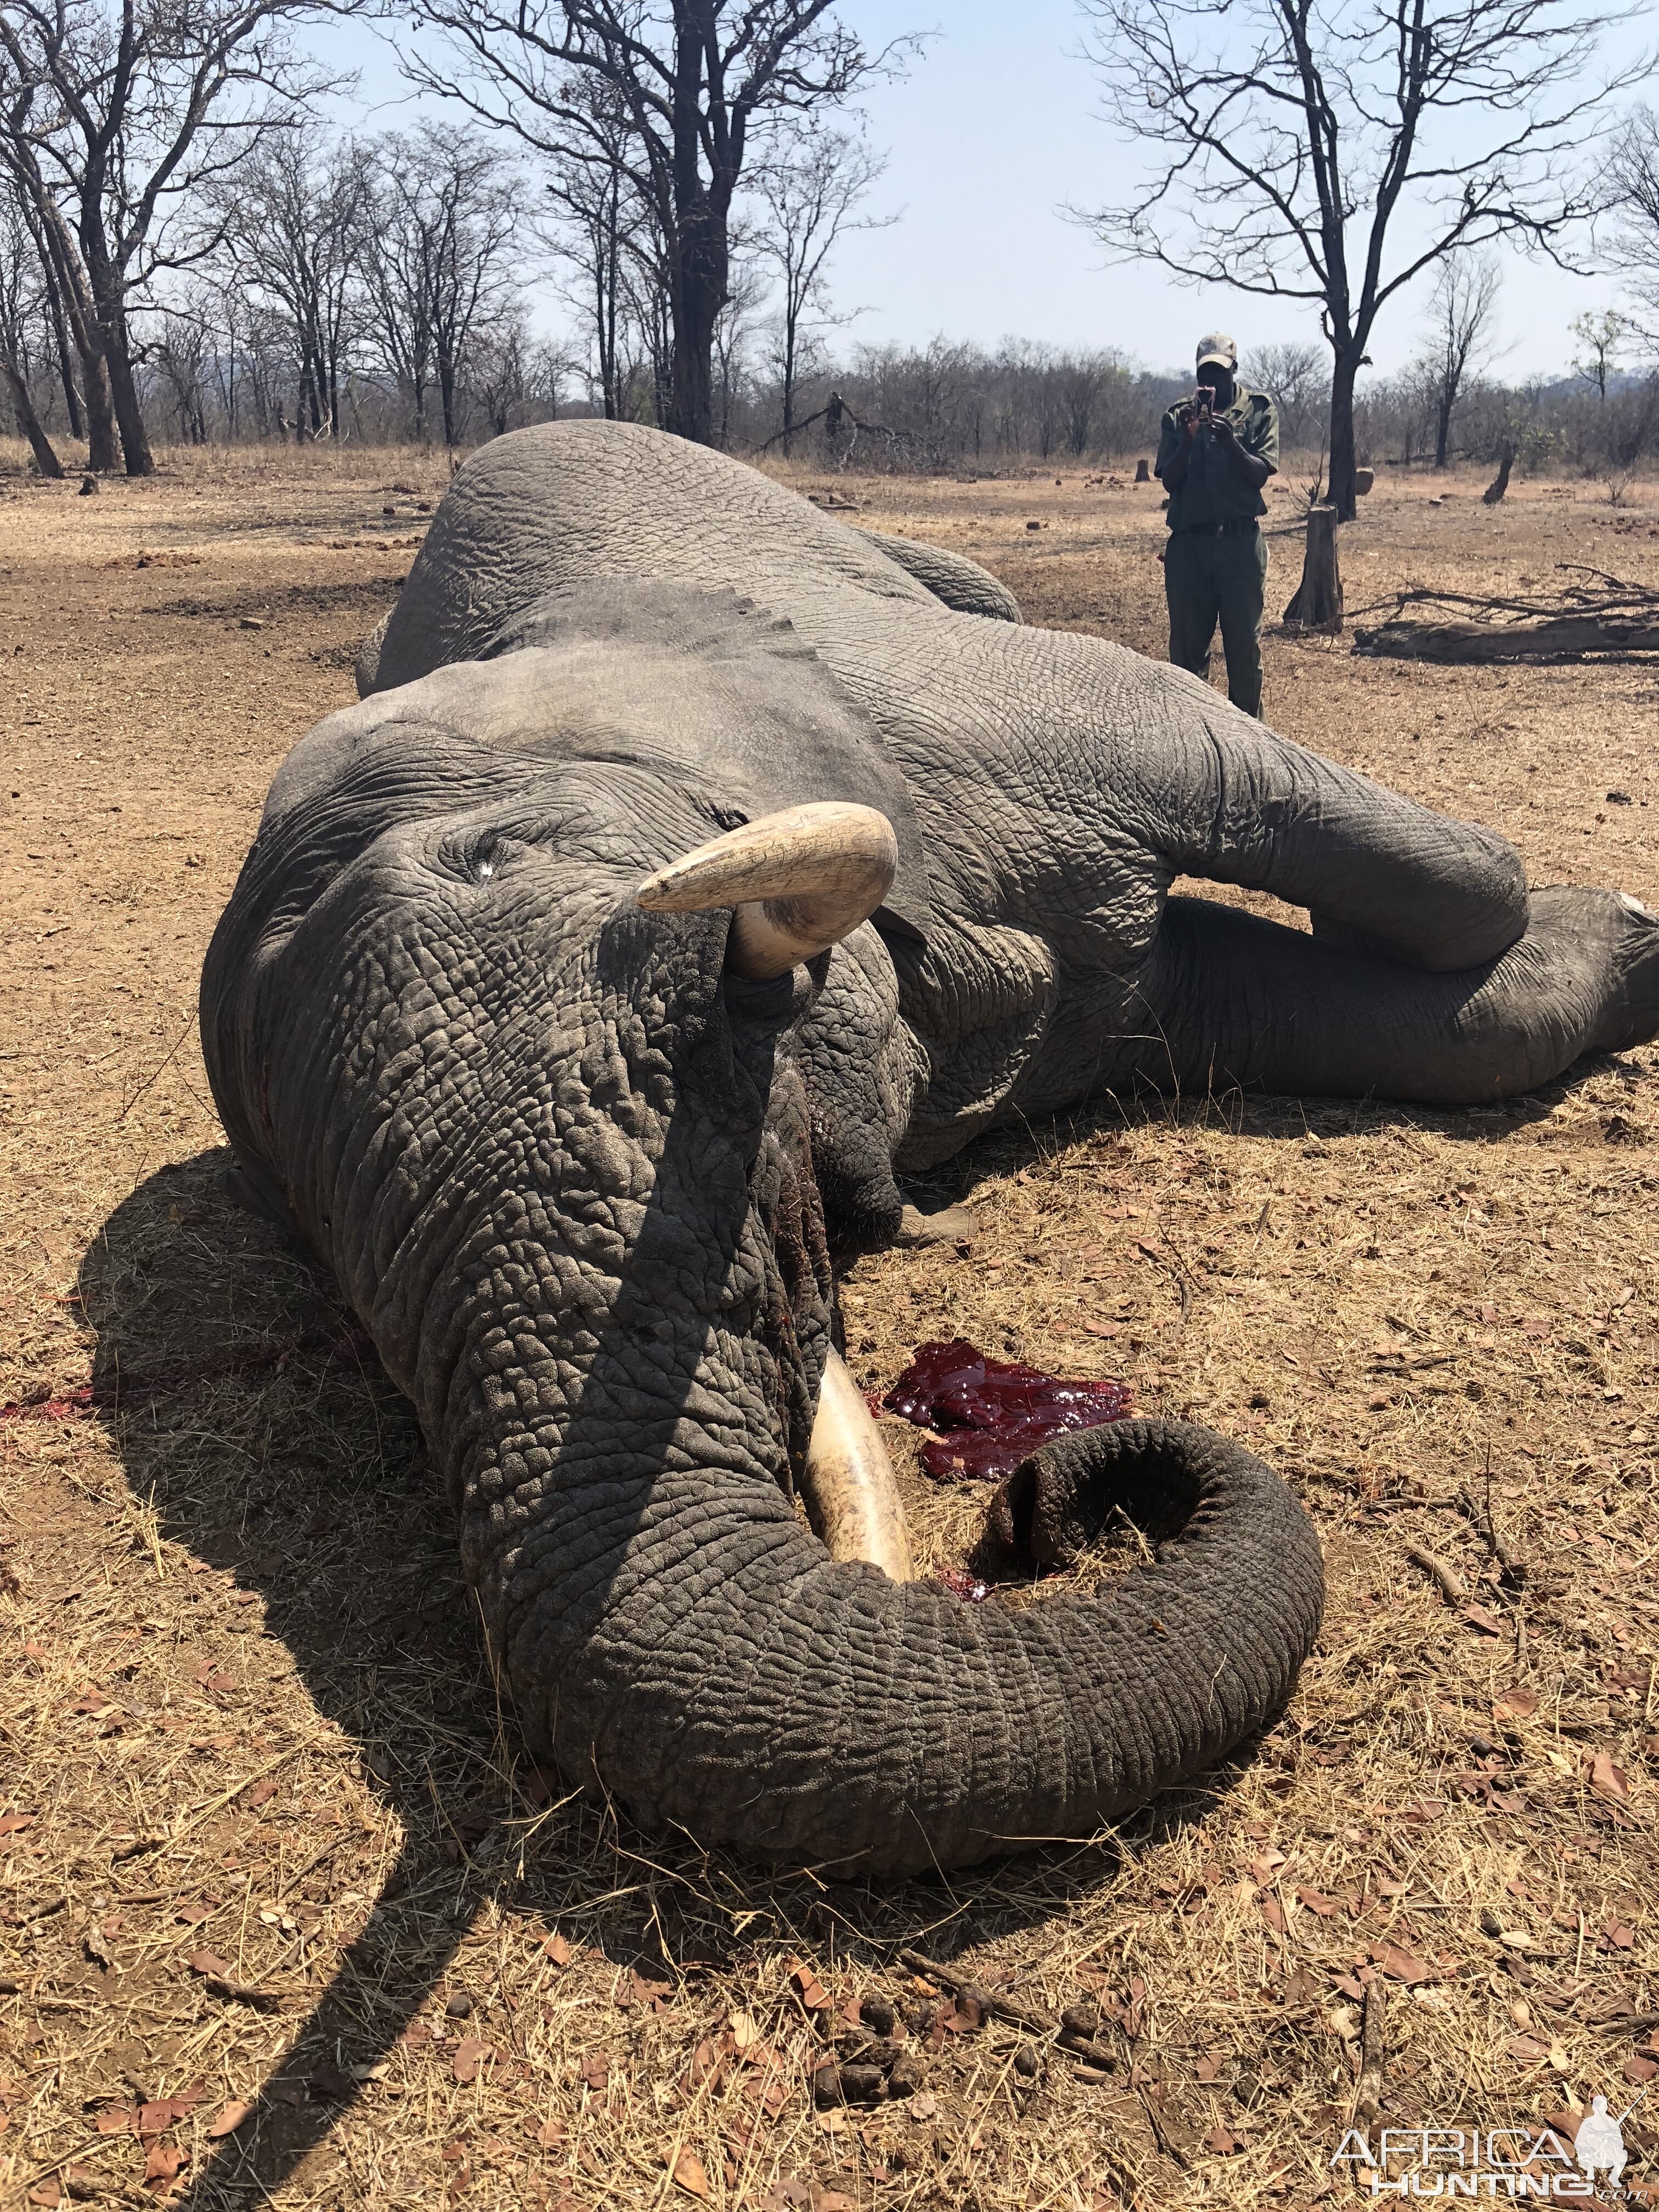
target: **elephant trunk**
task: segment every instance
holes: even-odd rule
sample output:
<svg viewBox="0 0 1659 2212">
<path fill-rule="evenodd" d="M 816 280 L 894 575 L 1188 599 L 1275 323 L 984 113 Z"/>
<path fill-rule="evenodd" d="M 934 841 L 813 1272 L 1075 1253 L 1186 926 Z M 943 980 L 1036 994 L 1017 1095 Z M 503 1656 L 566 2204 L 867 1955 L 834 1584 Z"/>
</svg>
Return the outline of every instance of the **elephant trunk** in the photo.
<svg viewBox="0 0 1659 2212">
<path fill-rule="evenodd" d="M 1225 1753 L 1282 1705 L 1318 1631 L 1323 1575 L 1313 1528 L 1285 1486 L 1242 1449 L 1188 1425 L 1130 1421 L 1063 1439 L 1025 1463 L 997 1500 L 998 1534 L 1051 1565 L 1067 1561 L 1121 1510 L 1158 1540 L 1154 1558 L 1119 1582 L 1035 1603 L 967 1605 L 936 1584 L 893 1582 L 875 1568 L 835 1562 L 802 1525 L 782 1492 L 741 1474 L 687 1467 L 681 1451 L 638 1488 L 598 1483 L 518 1547 L 518 1563 L 488 1604 L 516 1706 L 532 1743 L 569 1776 L 602 1786 L 648 1825 L 671 1824 L 750 1857 L 903 1872 L 954 1865 L 1093 1828 Z"/>
</svg>

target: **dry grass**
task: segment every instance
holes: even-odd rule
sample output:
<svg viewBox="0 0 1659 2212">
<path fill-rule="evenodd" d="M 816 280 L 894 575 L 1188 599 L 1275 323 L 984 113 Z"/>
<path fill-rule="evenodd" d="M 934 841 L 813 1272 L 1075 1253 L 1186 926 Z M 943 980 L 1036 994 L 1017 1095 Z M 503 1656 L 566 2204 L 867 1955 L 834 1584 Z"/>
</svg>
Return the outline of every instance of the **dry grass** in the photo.
<svg viewBox="0 0 1659 2212">
<path fill-rule="evenodd" d="M 1189 1412 L 1245 1437 L 1295 1482 L 1322 1527 L 1333 1590 L 1326 1632 L 1288 1716 L 1252 1756 L 1090 1844 L 902 1888 L 761 1876 L 547 1794 L 498 1711 L 411 1419 L 311 1270 L 215 1194 L 220 1151 L 191 1022 L 196 973 L 274 765 L 312 719 L 349 697 L 349 653 L 389 600 L 442 469 L 407 455 L 177 458 L 152 486 L 0 483 L 6 835 L 0 1401 L 96 1387 L 91 1407 L 0 1419 L 0 1814 L 18 1816 L 0 1838 L 0 2182 L 21 2197 L 232 2206 L 733 2205 L 1078 2207 L 1316 2202 L 1354 2094 L 1360 1988 L 1389 1987 L 1384 2118 L 1488 2125 L 1577 2107 L 1653 2073 L 1656 1767 L 1655 1054 L 1605 1061 L 1513 1109 L 1464 1114 L 1237 1099 L 1119 1106 L 977 1146 L 939 1185 L 981 1209 L 974 1248 L 861 1260 L 844 1288 L 860 1378 L 889 1381 L 917 1340 L 956 1330 L 1062 1370 L 1123 1373 L 1145 1406 Z M 1272 641 L 1268 713 L 1279 726 L 1437 805 L 1506 827 L 1540 879 L 1607 880 L 1655 898 L 1651 674 L 1638 669 L 1430 672 Z M 837 484 L 870 521 L 963 546 L 1007 577 L 1035 617 L 1158 647 L 1156 495 L 1067 482 Z M 1440 507 L 1385 480 L 1343 549 L 1352 605 L 1403 581 L 1522 583 L 1573 559 L 1655 580 L 1654 512 L 1531 484 L 1487 515 L 1464 479 Z M 1100 2003 L 1113 2066 L 1091 2081 L 1054 2047 L 1028 2083 L 1012 2026 L 945 2027 L 896 1954 L 909 1944 L 1031 2004 Z M 815 2113 L 805 2073 L 852 2001 L 880 1991 L 908 2002 L 927 2080 L 908 2102 Z M 927 1556 L 959 1559 L 984 1494 L 927 1485 L 897 1435 Z M 1459 1492 L 1524 1565 L 1510 1587 Z M 1449 1564 L 1468 1600 L 1449 1604 L 1412 1549 Z M 257 2109 L 216 2142 L 209 2130 L 233 2101 Z M 1631 2170 L 1659 2179 L 1651 2134 Z"/>
</svg>

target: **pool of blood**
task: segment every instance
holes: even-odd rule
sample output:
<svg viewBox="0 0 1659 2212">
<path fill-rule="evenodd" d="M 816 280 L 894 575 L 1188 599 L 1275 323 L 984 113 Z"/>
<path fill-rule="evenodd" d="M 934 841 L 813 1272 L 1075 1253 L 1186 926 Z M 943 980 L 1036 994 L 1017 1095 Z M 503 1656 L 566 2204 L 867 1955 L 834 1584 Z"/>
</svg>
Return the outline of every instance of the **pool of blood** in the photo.
<svg viewBox="0 0 1659 2212">
<path fill-rule="evenodd" d="M 886 1409 L 921 1427 L 941 1432 L 922 1446 L 921 1457 L 928 1474 L 944 1480 L 966 1476 L 997 1479 L 1009 1473 L 1036 1449 L 1056 1436 L 1122 1419 L 1130 1411 L 1130 1390 L 1118 1381 L 1062 1380 L 1022 1364 L 1000 1361 L 986 1355 L 963 1339 L 919 1346 L 909 1364 L 880 1401 Z"/>
</svg>

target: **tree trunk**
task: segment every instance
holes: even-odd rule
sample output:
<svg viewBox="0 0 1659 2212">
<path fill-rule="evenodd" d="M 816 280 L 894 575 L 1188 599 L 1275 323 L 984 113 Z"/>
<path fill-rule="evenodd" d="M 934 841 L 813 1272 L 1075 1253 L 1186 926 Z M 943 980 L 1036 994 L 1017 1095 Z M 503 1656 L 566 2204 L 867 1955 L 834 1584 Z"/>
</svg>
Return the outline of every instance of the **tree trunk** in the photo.
<svg viewBox="0 0 1659 2212">
<path fill-rule="evenodd" d="M 1337 510 L 1334 503 L 1311 507 L 1308 514 L 1304 573 L 1297 592 L 1285 610 L 1284 621 L 1289 626 L 1340 633 L 1343 626 L 1343 594 L 1337 557 Z"/>
<path fill-rule="evenodd" d="M 3 378 L 20 428 L 29 443 L 38 471 L 44 478 L 62 479 L 64 471 L 35 412 L 26 383 L 11 359 L 0 357 L 0 376 Z"/>
<path fill-rule="evenodd" d="M 446 450 L 453 451 L 456 443 L 455 393 L 456 380 L 454 362 L 445 349 L 440 353 L 438 368 Z"/>
<path fill-rule="evenodd" d="M 1353 418 L 1353 392 L 1362 351 L 1360 344 L 1356 343 L 1337 353 L 1334 360 L 1330 410 L 1328 495 L 1339 521 L 1352 521 L 1356 514 L 1354 480 L 1356 457 Z"/>
<path fill-rule="evenodd" d="M 794 421 L 796 328 L 794 315 L 787 311 L 784 330 L 784 354 L 782 368 L 782 452 L 786 459 L 791 455 Z"/>
<path fill-rule="evenodd" d="M 712 359 L 714 328 L 720 301 L 718 291 L 698 276 L 683 280 L 680 298 L 676 303 L 672 343 L 669 427 L 678 435 L 703 445 L 713 444 L 713 377 Z"/>
<path fill-rule="evenodd" d="M 679 210 L 671 303 L 672 317 L 668 428 L 680 436 L 707 446 L 714 443 L 713 353 L 716 323 L 727 292 L 727 251 L 724 223 L 703 194 L 698 205 Z"/>
<path fill-rule="evenodd" d="M 1143 455 L 1137 460 L 1134 481 L 1137 485 L 1152 481 L 1148 459 Z"/>
<path fill-rule="evenodd" d="M 1491 507 L 1501 502 L 1506 495 L 1511 470 L 1516 455 L 1514 445 L 1506 442 L 1502 448 L 1498 474 L 1482 495 L 1483 503 Z"/>
<path fill-rule="evenodd" d="M 1443 398 L 1437 404 L 1436 442 L 1434 466 L 1437 471 L 1444 471 L 1448 465 L 1449 423 L 1454 403 L 1451 398 Z"/>
<path fill-rule="evenodd" d="M 70 434 L 78 440 L 87 435 L 82 410 L 71 364 L 70 340 L 60 289 L 49 256 L 43 252 L 40 257 L 53 331 L 55 348 Z"/>
<path fill-rule="evenodd" d="M 104 325 L 105 352 L 114 415 L 118 424 L 128 477 L 144 477 L 155 473 L 155 464 L 142 414 L 127 344 L 124 314 L 118 309 Z"/>
</svg>

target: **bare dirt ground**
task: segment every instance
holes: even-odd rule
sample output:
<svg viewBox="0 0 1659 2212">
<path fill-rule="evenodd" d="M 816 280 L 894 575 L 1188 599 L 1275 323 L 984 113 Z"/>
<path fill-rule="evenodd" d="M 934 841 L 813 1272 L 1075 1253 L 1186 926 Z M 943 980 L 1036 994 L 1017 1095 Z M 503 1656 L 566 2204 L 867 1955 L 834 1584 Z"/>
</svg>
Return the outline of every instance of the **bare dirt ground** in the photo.
<svg viewBox="0 0 1659 2212">
<path fill-rule="evenodd" d="M 1352 2192 L 1357 2165 L 1331 2166 L 1359 2088 L 1361 2019 L 1381 2020 L 1381 2121 L 1393 2128 L 1565 2124 L 1601 2092 L 1620 2112 L 1659 2074 L 1655 1953 L 1659 1378 L 1654 1352 L 1659 1054 L 1600 1060 L 1514 1107 L 1463 1114 L 1231 1097 L 1149 1108 L 1124 1102 L 975 1148 L 937 1188 L 980 1210 L 972 1247 L 860 1259 L 843 1287 L 860 1380 L 889 1383 L 918 1340 L 957 1333 L 1062 1371 L 1123 1376 L 1144 1407 L 1187 1412 L 1243 1437 L 1291 1479 L 1320 1523 L 1332 1584 L 1326 1631 L 1287 1717 L 1252 1754 L 1088 1844 L 905 1887 L 759 1875 L 549 1794 L 497 1707 L 414 1424 L 325 1282 L 216 1194 L 222 1154 L 192 1025 L 198 964 L 278 760 L 313 719 L 351 698 L 350 653 L 391 600 L 444 476 L 428 459 L 173 456 L 157 481 L 98 495 L 0 475 L 4 989 L 0 1088 L 0 2187 L 19 2200 L 243 2206 L 910 2207 L 1302 2206 Z M 1503 826 L 1540 880 L 1607 882 L 1659 900 L 1653 670 L 1643 666 L 1439 672 L 1270 638 L 1267 713 L 1279 728 L 1448 811 Z M 1032 618 L 1160 649 L 1158 489 L 1065 481 L 793 480 L 871 522 L 967 550 L 1010 581 Z M 1342 546 L 1351 608 L 1407 582 L 1541 587 L 1565 561 L 1659 580 L 1659 501 L 1528 483 L 1488 514 L 1473 481 L 1383 480 Z M 815 2111 L 808 2069 L 882 1997 L 899 2003 L 922 2079 L 908 2099 Z M 985 1492 L 927 1485 L 890 1425 L 928 1560 L 957 1565 Z M 1099 2014 L 1092 2064 L 1005 2016 L 1083 2004 Z M 904 1964 L 905 1946 L 956 1966 L 1005 2008 L 988 2016 Z M 1630 2121 L 1631 2179 L 1659 2189 L 1659 2121 Z M 1275 539 L 1274 606 L 1297 581 L 1296 537 Z"/>
</svg>

